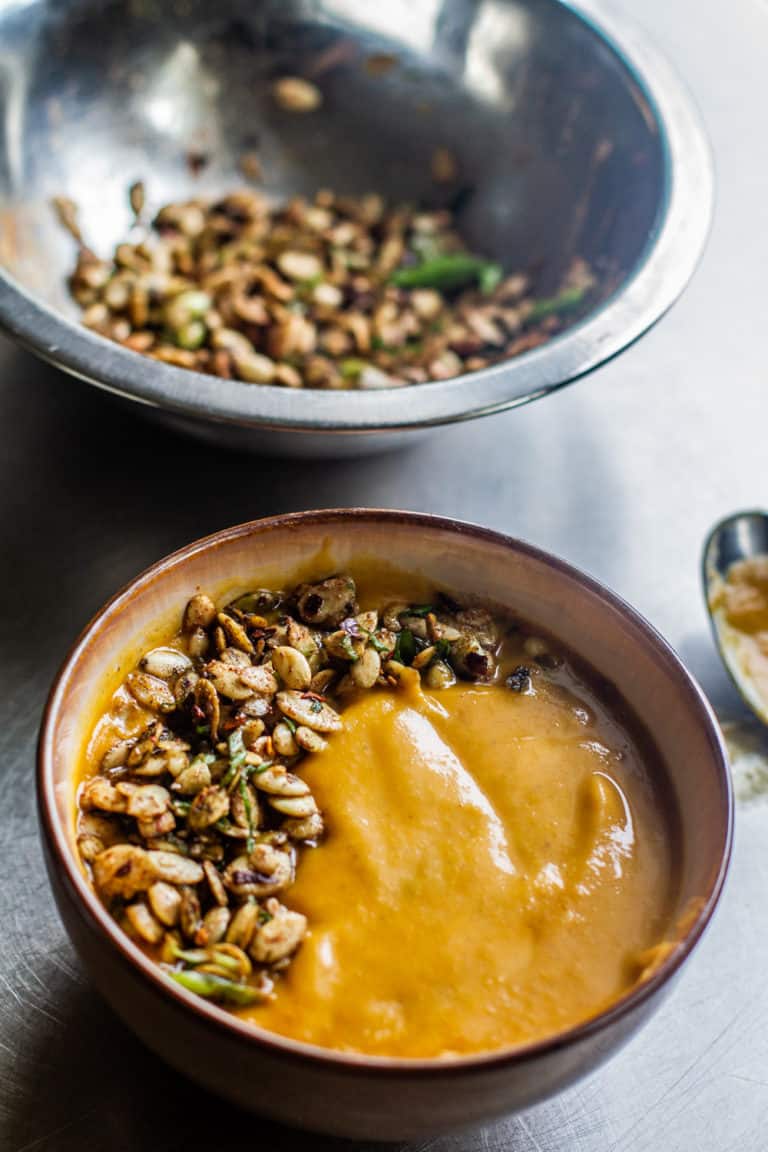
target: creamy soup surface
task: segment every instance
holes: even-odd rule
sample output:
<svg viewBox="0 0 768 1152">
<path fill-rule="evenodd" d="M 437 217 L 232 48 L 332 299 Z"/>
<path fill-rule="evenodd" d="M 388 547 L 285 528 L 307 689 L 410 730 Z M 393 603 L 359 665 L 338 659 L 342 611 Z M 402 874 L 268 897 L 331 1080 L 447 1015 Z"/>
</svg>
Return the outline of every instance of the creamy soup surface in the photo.
<svg viewBox="0 0 768 1152">
<path fill-rule="evenodd" d="M 350 694 L 341 708 L 343 727 L 295 769 L 311 787 L 326 822 L 323 838 L 301 852 L 294 883 L 280 898 L 307 918 L 309 932 L 267 1001 L 236 1010 L 241 1017 L 273 1032 L 332 1049 L 396 1057 L 446 1057 L 488 1051 L 545 1037 L 596 1014 L 630 988 L 670 931 L 676 892 L 673 819 L 651 748 L 613 700 L 602 699 L 582 669 L 552 640 L 540 664 L 524 648 L 529 633 L 506 623 L 493 683 L 459 682 L 433 691 L 409 668 L 396 685 Z M 91 741 L 85 767 L 90 774 L 120 725 L 102 718 Z M 377 607 L 394 597 L 372 583 L 358 589 L 361 608 Z M 531 676 L 511 690 L 508 675 L 524 665 Z M 139 710 L 127 730 L 147 720 Z"/>
</svg>

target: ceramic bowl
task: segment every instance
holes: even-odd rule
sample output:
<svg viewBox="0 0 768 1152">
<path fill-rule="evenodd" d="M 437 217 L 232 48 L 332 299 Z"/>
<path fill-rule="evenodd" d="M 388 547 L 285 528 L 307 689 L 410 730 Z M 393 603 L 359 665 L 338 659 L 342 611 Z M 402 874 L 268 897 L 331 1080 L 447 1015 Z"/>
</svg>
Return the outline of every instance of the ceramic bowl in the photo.
<svg viewBox="0 0 768 1152">
<path fill-rule="evenodd" d="M 423 1137 L 527 1107 L 591 1071 L 629 1038 L 655 1010 L 710 920 L 724 881 L 731 843 L 732 797 L 725 753 L 715 718 L 700 689 L 661 637 L 625 603 L 591 579 L 551 555 L 486 529 L 426 515 L 389 511 L 340 510 L 280 516 L 235 527 L 192 544 L 153 566 L 116 595 L 85 629 L 56 679 L 43 719 L 39 746 L 38 797 L 48 870 L 63 921 L 94 984 L 130 1028 L 169 1063 L 217 1093 L 284 1122 L 355 1138 L 397 1139 Z M 315 558 L 326 574 L 362 557 L 373 557 L 438 580 L 458 593 L 476 593 L 551 632 L 614 686 L 655 740 L 679 814 L 681 871 L 677 915 L 686 924 L 678 943 L 653 974 L 598 1015 L 573 1028 L 533 1044 L 452 1061 L 387 1059 L 335 1053 L 261 1031 L 175 985 L 124 935 L 96 897 L 79 865 L 74 838 L 75 770 L 106 680 L 129 666 L 162 630 L 173 628 L 187 599 L 197 588 L 224 595 L 233 585 L 284 583 L 298 567 Z"/>
</svg>

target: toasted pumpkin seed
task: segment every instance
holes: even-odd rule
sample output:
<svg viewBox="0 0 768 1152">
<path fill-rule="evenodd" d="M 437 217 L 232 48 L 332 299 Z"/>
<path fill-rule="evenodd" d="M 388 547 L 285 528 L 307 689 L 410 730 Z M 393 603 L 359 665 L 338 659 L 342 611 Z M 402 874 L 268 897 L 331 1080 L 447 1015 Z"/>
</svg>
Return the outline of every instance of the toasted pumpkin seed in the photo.
<svg viewBox="0 0 768 1152">
<path fill-rule="evenodd" d="M 140 668 L 151 676 L 163 680 L 168 680 L 185 672 L 190 668 L 190 660 L 184 653 L 176 649 L 168 647 L 159 647 L 146 654 L 140 662 Z"/>
<path fill-rule="evenodd" d="M 126 685 L 138 703 L 149 710 L 163 712 L 172 712 L 176 706 L 174 694 L 166 683 L 157 677 L 148 674 L 144 672 L 134 672 L 127 677 Z"/>
<path fill-rule="evenodd" d="M 305 781 L 282 768 L 278 766 L 274 766 L 255 772 L 252 778 L 254 785 L 260 790 L 271 796 L 290 797 L 306 796 L 311 791 Z"/>
<path fill-rule="evenodd" d="M 278 646 L 272 652 L 272 663 L 275 671 L 285 687 L 289 689 L 304 691 L 308 688 L 312 678 L 310 666 L 305 656 L 295 648 L 286 646 Z"/>
<path fill-rule="evenodd" d="M 327 704 L 313 696 L 295 691 L 282 691 L 277 694 L 277 705 L 281 712 L 299 725 L 304 726 L 316 732 L 329 732 L 341 730 L 342 722 L 338 714 Z"/>
<path fill-rule="evenodd" d="M 247 950 L 251 937 L 258 923 L 259 906 L 255 903 L 245 903 L 239 907 L 232 918 L 226 933 L 226 941 L 245 950 Z"/>
<path fill-rule="evenodd" d="M 258 963 L 275 964 L 294 954 L 307 932 L 307 921 L 304 915 L 288 909 L 273 899 L 267 902 L 267 911 L 270 918 L 263 923 L 257 925 L 249 943 L 250 956 Z"/>
<path fill-rule="evenodd" d="M 207 945 L 217 944 L 225 938 L 229 925 L 231 914 L 228 907 L 217 905 L 208 910 L 203 919 L 203 928 Z"/>
<path fill-rule="evenodd" d="M 182 625 L 183 631 L 190 633 L 194 632 L 198 629 L 207 629 L 216 617 L 216 608 L 214 603 L 206 594 L 197 594 L 190 599 L 185 609 Z"/>
<path fill-rule="evenodd" d="M 183 885 L 194 885 L 199 883 L 203 878 L 204 873 L 200 864 L 181 855 L 167 851 L 150 851 L 145 854 L 148 858 L 149 865 L 154 872 L 154 878 L 165 881 L 170 884 Z"/>
<path fill-rule="evenodd" d="M 155 917 L 145 903 L 137 902 L 126 906 L 125 915 L 128 922 L 136 935 L 146 943 L 155 944 L 161 940 L 164 934 L 162 925 Z"/>
<path fill-rule="evenodd" d="M 178 888 L 163 881 L 158 881 L 150 886 L 147 893 L 148 902 L 154 915 L 159 922 L 167 927 L 173 927 L 178 923 L 181 898 Z"/>
</svg>

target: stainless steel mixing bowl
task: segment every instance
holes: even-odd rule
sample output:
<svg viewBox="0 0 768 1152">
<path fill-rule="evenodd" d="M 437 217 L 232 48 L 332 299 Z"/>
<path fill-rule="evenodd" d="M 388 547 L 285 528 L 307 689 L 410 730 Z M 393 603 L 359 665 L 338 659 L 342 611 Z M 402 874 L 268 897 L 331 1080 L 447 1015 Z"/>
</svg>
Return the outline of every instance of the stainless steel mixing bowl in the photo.
<svg viewBox="0 0 768 1152">
<path fill-rule="evenodd" d="M 135 402 L 187 431 L 262 451 L 341 455 L 392 446 L 412 430 L 491 413 L 545 395 L 615 355 L 655 322 L 683 289 L 702 249 L 711 211 L 713 173 L 702 129 L 680 80 L 640 34 L 592 0 L 573 5 L 550 0 L 219 0 L 8 0 L 0 5 L 0 306 L 0 323 L 21 342 L 68 372 Z M 279 196 L 326 187 L 453 206 L 470 244 L 512 266 L 531 269 L 539 291 L 551 290 L 571 257 L 580 253 L 600 272 L 605 288 L 589 315 L 543 347 L 500 366 L 442 382 L 374 392 L 299 391 L 227 381 L 162 365 L 104 340 L 80 327 L 65 282 L 76 253 L 49 209 L 50 196 L 63 193 L 79 203 L 86 240 L 105 255 L 130 228 L 127 185 L 143 177 L 153 202 L 221 191 L 240 181 L 238 158 L 257 148 L 269 192 Z M 270 81 L 285 73 L 311 77 L 324 93 L 320 111 L 299 116 L 278 109 L 270 94 Z M 461 179 L 451 186 L 433 183 L 429 158 L 439 145 L 457 156 Z M 395 58 L 387 71 L 369 66 L 376 55 Z M 205 165 L 189 164 L 190 152 L 205 158 Z"/>
</svg>

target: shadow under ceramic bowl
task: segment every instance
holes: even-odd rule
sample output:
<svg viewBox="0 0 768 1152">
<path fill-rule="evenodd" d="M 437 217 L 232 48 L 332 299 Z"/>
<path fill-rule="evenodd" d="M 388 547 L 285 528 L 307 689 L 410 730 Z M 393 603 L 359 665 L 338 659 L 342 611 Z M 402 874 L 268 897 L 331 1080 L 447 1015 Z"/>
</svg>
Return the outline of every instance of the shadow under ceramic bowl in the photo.
<svg viewBox="0 0 768 1152">
<path fill-rule="evenodd" d="M 130 1028 L 171 1064 L 221 1095 L 285 1122 L 350 1137 L 392 1139 L 422 1137 L 529 1106 L 598 1066 L 650 1016 L 702 933 L 714 909 L 725 878 L 731 843 L 732 799 L 726 759 L 716 722 L 702 693 L 670 648 L 631 608 L 594 581 L 546 553 L 482 528 L 420 514 L 386 511 L 344 510 L 286 515 L 233 528 L 193 544 L 156 564 L 119 593 L 89 624 L 69 656 L 53 688 L 43 720 L 39 745 L 38 796 L 48 871 L 64 923 L 94 983 Z M 121 930 L 100 903 L 80 868 L 74 837 L 75 773 L 105 679 L 125 667 L 155 638 L 175 627 L 186 599 L 198 588 L 223 596 L 235 586 L 280 584 L 313 558 L 327 573 L 367 556 L 427 576 L 456 591 L 484 597 L 553 633 L 615 687 L 654 738 L 679 815 L 681 872 L 676 913 L 687 925 L 677 946 L 652 975 L 595 1018 L 538 1043 L 453 1061 L 386 1059 L 330 1052 L 259 1030 L 172 984 Z"/>
<path fill-rule="evenodd" d="M 395 446 L 415 430 L 496 412 L 545 395 L 619 353 L 657 320 L 683 290 L 703 247 L 712 205 L 712 167 L 700 123 L 683 86 L 663 58 L 628 21 L 597 0 L 396 0 L 362 5 L 345 0 L 222 0 L 135 4 L 127 0 L 30 0 L 0 7 L 0 321 L 14 337 L 61 368 L 133 402 L 178 428 L 209 439 L 263 452 L 339 456 Z M 536 292 L 551 294 L 575 254 L 589 260 L 602 284 L 587 315 L 545 346 L 504 364 L 450 380 L 399 390 L 336 392 L 247 385 L 174 368 L 133 353 L 81 327 L 65 283 L 74 261 L 74 244 L 52 218 L 50 196 L 65 194 L 80 204 L 85 239 L 102 256 L 110 253 L 132 224 L 126 193 L 129 182 L 144 177 L 152 203 L 221 192 L 242 181 L 237 158 L 256 147 L 271 196 L 312 193 L 324 185 L 346 193 L 380 191 L 390 198 L 453 208 L 470 245 L 512 267 L 531 271 Z M 285 72 L 313 77 L 325 96 L 319 112 L 300 116 L 279 110 L 270 95 L 270 82 Z M 460 174 L 453 185 L 434 184 L 429 160 L 437 145 L 453 152 Z M 394 61 L 384 76 L 365 64 L 372 57 Z M 187 160 L 191 152 L 208 161 L 196 175 Z"/>
</svg>

